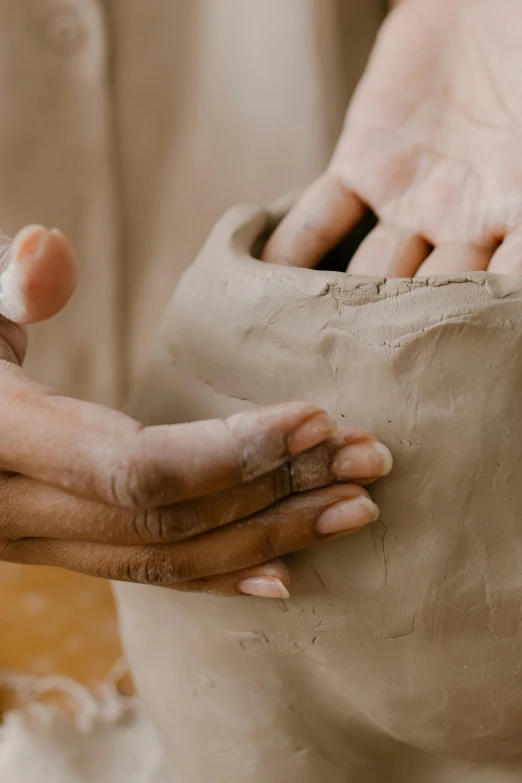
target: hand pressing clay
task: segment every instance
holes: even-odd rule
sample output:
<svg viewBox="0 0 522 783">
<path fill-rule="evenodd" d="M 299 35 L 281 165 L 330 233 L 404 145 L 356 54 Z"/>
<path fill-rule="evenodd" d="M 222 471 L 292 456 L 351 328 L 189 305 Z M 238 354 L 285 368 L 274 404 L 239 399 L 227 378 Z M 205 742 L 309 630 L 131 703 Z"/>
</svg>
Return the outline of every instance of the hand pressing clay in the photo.
<svg viewBox="0 0 522 783">
<path fill-rule="evenodd" d="M 371 489 L 382 516 L 372 527 L 289 558 L 293 593 L 287 602 L 186 594 L 133 585 L 117 585 L 125 642 L 141 691 L 172 762 L 173 780 L 186 783 L 520 783 L 522 774 L 522 279 L 483 274 L 411 280 L 352 277 L 347 274 L 264 265 L 251 254 L 278 217 L 246 206 L 232 211 L 216 227 L 198 260 L 186 274 L 170 306 L 134 411 L 149 425 L 224 416 L 252 406 L 299 398 L 317 404 L 343 422 L 371 431 L 391 449 L 396 463 L 391 475 Z"/>
</svg>

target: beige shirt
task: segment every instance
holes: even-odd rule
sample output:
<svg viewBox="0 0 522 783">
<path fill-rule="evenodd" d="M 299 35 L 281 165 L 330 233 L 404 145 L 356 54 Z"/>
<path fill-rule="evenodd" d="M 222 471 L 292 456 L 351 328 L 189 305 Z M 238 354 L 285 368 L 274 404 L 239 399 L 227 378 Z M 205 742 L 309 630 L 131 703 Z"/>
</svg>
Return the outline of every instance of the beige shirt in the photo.
<svg viewBox="0 0 522 783">
<path fill-rule="evenodd" d="M 110 404 L 119 404 L 146 358 L 153 330 L 178 277 L 199 248 L 215 219 L 234 202 L 249 200 L 264 204 L 283 192 L 304 185 L 325 167 L 338 134 L 349 96 L 359 76 L 385 10 L 385 0 L 22 0 L 0 0 L 0 95 L 3 103 L 0 130 L 0 223 L 10 234 L 29 221 L 62 228 L 74 241 L 80 257 L 80 287 L 66 310 L 51 322 L 31 328 L 28 367 L 32 373 L 66 393 Z"/>
</svg>

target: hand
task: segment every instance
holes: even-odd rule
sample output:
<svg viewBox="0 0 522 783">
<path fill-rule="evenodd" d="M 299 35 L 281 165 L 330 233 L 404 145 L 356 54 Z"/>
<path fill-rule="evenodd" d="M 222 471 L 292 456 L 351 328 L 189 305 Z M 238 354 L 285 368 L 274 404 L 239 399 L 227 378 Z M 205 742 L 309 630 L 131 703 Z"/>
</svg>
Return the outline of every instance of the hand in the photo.
<svg viewBox="0 0 522 783">
<path fill-rule="evenodd" d="M 348 113 L 345 128 L 327 173 L 312 185 L 276 231 L 265 249 L 264 259 L 274 263 L 312 267 L 358 223 L 369 205 L 381 221 L 360 247 L 348 270 L 352 273 L 382 276 L 408 276 L 479 271 L 522 273 L 522 27 L 522 4 L 517 0 L 402 0 L 384 25 L 371 60 Z"/>
<path fill-rule="evenodd" d="M 250 594 L 275 598 L 288 597 L 289 575 L 283 563 L 275 558 L 333 536 L 351 532 L 376 518 L 377 509 L 362 486 L 337 481 L 368 483 L 391 470 L 391 455 L 373 436 L 354 430 L 336 430 L 333 420 L 313 405 L 294 403 L 240 413 L 222 421 L 144 428 L 136 421 L 113 410 L 59 396 L 30 377 L 21 368 L 26 346 L 25 330 L 19 324 L 50 317 L 64 305 L 76 285 L 76 268 L 73 249 L 62 233 L 29 226 L 11 243 L 3 236 L 0 269 L 0 558 L 15 562 L 59 566 L 97 576 L 224 595 Z"/>
</svg>

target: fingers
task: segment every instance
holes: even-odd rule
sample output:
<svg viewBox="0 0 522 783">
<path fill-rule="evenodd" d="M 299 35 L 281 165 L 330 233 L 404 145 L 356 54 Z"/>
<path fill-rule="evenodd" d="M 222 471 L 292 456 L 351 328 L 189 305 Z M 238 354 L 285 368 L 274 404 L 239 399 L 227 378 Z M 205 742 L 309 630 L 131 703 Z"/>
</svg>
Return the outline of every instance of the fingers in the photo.
<svg viewBox="0 0 522 783">
<path fill-rule="evenodd" d="M 108 579 L 174 587 L 178 584 L 248 569 L 288 553 L 298 551 L 329 538 L 353 532 L 377 518 L 378 510 L 364 489 L 356 485 L 337 485 L 324 489 L 292 497 L 244 521 L 223 527 L 180 543 L 154 546 L 125 546 L 76 542 L 48 539 L 21 539 L 4 545 L 2 557 L 13 562 L 57 566 Z"/>
<path fill-rule="evenodd" d="M 212 577 L 208 578 L 179 583 L 174 586 L 175 590 L 183 592 L 192 592 L 210 594 L 225 597 L 243 595 L 265 598 L 284 600 L 290 598 L 290 576 L 287 568 L 281 560 L 274 560 L 253 568 Z"/>
<path fill-rule="evenodd" d="M 354 481 L 367 484 L 371 483 L 379 478 L 386 476 L 391 472 L 393 465 L 393 458 L 388 448 L 373 436 L 361 430 L 353 429 L 344 429 L 339 431 L 336 440 L 339 445 L 332 462 L 332 472 L 338 481 Z"/>
<path fill-rule="evenodd" d="M 494 254 L 488 269 L 489 272 L 494 273 L 518 275 L 522 273 L 522 227 L 517 229 L 507 236 Z"/>
<path fill-rule="evenodd" d="M 493 254 L 493 249 L 471 245 L 453 243 L 437 246 L 418 270 L 416 276 L 429 276 L 435 274 L 457 274 L 475 271 L 486 271 Z"/>
<path fill-rule="evenodd" d="M 348 272 L 352 274 L 385 277 L 413 277 L 428 255 L 430 247 L 422 237 L 417 236 L 395 227 L 380 223 L 361 244 L 350 264 Z"/>
<path fill-rule="evenodd" d="M 19 324 L 30 324 L 50 318 L 61 310 L 69 300 L 77 285 L 77 264 L 73 247 L 64 235 L 56 229 L 49 230 L 42 226 L 33 225 L 22 229 L 12 242 L 3 233 L 0 238 L 0 314 Z"/>
<path fill-rule="evenodd" d="M 354 192 L 348 189 L 339 177 L 328 171 L 312 184 L 276 229 L 265 246 L 262 257 L 263 261 L 276 264 L 312 268 L 320 261 L 325 254 L 335 247 L 348 232 L 358 223 L 367 209 Z"/>
<path fill-rule="evenodd" d="M 132 508 L 148 508 L 167 505 L 233 487 L 275 469 L 292 457 L 309 449 L 332 436 L 336 428 L 335 422 L 317 407 L 304 403 L 291 403 L 250 410 L 230 417 L 226 421 L 215 420 L 170 426 L 144 428 L 131 418 L 109 409 L 55 395 L 29 378 L 16 365 L 5 365 L 0 377 L 0 469 L 24 475 L 77 495 L 105 503 Z"/>
<path fill-rule="evenodd" d="M 301 493 L 326 486 L 336 481 L 359 481 L 366 484 L 390 472 L 392 459 L 389 451 L 372 436 L 359 430 L 341 430 L 333 439 L 272 471 L 238 487 L 195 500 L 149 510 L 122 509 L 79 498 L 22 476 L 5 478 L 0 486 L 2 502 L 1 538 L 17 539 L 30 537 L 128 545 L 169 543 L 183 540 L 251 516 L 295 493 Z"/>
</svg>

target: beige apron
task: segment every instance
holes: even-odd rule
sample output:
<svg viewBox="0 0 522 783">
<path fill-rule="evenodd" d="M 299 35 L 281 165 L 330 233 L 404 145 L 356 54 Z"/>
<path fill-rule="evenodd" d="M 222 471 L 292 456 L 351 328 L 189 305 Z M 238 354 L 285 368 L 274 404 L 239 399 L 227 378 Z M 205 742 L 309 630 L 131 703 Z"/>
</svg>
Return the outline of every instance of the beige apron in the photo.
<svg viewBox="0 0 522 783">
<path fill-rule="evenodd" d="M 3 106 L 0 133 L 0 222 L 11 234 L 27 221 L 56 225 L 69 234 L 80 253 L 81 286 L 66 311 L 51 322 L 32 329 L 28 367 L 37 377 L 66 393 L 118 405 L 146 356 L 152 331 L 178 277 L 200 247 L 213 222 L 228 206 L 243 199 L 266 203 L 280 193 L 303 185 L 323 170 L 335 142 L 350 93 L 360 73 L 384 12 L 385 0 L 41 0 L 0 0 L 0 94 Z"/>
</svg>

